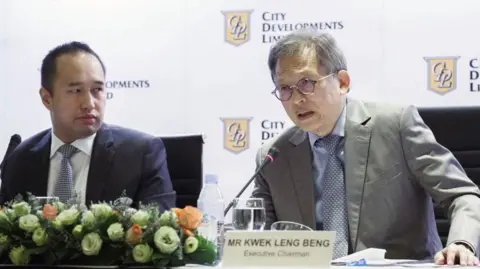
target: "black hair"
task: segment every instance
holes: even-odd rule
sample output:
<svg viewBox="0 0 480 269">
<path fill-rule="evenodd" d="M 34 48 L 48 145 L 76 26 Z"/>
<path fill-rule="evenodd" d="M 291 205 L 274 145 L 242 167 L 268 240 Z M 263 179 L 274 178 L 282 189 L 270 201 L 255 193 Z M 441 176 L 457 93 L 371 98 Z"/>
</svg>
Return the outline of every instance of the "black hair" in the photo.
<svg viewBox="0 0 480 269">
<path fill-rule="evenodd" d="M 56 59 L 63 55 L 76 53 L 80 52 L 84 52 L 92 55 L 96 57 L 100 63 L 102 67 L 104 73 L 106 73 L 106 69 L 104 64 L 100 58 L 92 48 L 88 44 L 80 42 L 75 41 L 63 44 L 56 47 L 47 53 L 42 62 L 41 71 L 41 86 L 47 90 L 52 94 L 53 92 L 53 87 L 55 79 L 56 71 Z"/>
</svg>

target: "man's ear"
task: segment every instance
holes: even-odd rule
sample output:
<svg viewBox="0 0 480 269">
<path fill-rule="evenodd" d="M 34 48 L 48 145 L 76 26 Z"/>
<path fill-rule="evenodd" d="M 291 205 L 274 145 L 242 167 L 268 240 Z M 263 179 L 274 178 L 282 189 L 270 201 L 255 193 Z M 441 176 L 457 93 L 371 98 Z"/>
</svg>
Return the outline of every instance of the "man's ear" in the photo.
<svg viewBox="0 0 480 269">
<path fill-rule="evenodd" d="M 48 110 L 51 110 L 52 106 L 52 96 L 50 92 L 46 89 L 42 87 L 39 91 L 40 96 L 43 104 Z"/>
<path fill-rule="evenodd" d="M 342 70 L 337 73 L 338 80 L 339 82 L 339 86 L 343 95 L 349 92 L 350 88 L 350 78 L 348 72 L 344 70 Z"/>
</svg>

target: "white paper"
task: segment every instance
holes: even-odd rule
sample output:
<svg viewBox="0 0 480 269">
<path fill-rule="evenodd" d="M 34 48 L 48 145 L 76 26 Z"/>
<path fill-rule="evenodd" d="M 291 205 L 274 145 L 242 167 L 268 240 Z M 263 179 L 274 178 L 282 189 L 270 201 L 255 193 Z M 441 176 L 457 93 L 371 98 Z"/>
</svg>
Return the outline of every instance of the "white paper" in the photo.
<svg viewBox="0 0 480 269">
<path fill-rule="evenodd" d="M 337 259 L 332 261 L 333 262 L 350 262 L 357 261 L 361 259 L 366 259 L 367 263 L 373 261 L 381 261 L 385 262 L 385 256 L 386 250 L 382 249 L 374 248 L 370 248 L 357 252 L 351 254 Z"/>
</svg>

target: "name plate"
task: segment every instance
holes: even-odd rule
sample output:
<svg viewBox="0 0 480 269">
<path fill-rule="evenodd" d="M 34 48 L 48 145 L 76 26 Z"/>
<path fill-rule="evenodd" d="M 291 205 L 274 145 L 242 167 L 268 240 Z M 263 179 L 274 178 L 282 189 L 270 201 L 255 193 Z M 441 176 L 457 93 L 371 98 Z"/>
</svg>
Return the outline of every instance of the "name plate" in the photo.
<svg viewBox="0 0 480 269">
<path fill-rule="evenodd" d="M 244 231 L 228 231 L 225 235 L 225 240 L 223 252 L 222 267 L 252 267 L 265 266 L 288 267 L 330 267 L 332 256 L 335 231 L 256 231 L 252 232 Z"/>
</svg>

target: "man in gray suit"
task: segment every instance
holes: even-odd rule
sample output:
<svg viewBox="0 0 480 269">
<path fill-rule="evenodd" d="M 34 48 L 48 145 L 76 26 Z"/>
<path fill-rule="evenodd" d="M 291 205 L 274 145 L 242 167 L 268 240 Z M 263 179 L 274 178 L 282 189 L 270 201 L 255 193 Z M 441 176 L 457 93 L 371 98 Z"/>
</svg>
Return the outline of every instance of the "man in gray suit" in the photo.
<svg viewBox="0 0 480 269">
<path fill-rule="evenodd" d="M 265 144 L 257 153 L 257 166 L 263 161 L 269 149 L 274 145 L 280 152 L 279 157 L 256 177 L 253 195 L 264 199 L 267 217 L 267 230 L 274 221 L 294 221 L 318 230 L 335 230 L 334 259 L 370 247 L 387 249 L 386 258 L 409 259 L 421 259 L 434 257 L 437 264 L 451 264 L 472 265 L 479 264 L 478 258 L 480 235 L 480 190 L 466 175 L 462 167 L 450 152 L 436 141 L 432 132 L 424 123 L 415 108 L 359 101 L 345 96 L 349 93 L 350 81 L 345 59 L 335 40 L 330 35 L 303 32 L 287 35 L 271 48 L 268 62 L 275 88 L 272 93 L 279 99 L 288 115 L 296 125 Z M 448 209 L 451 225 L 447 246 L 443 249 L 436 227 L 432 202 L 445 205 Z"/>
</svg>

